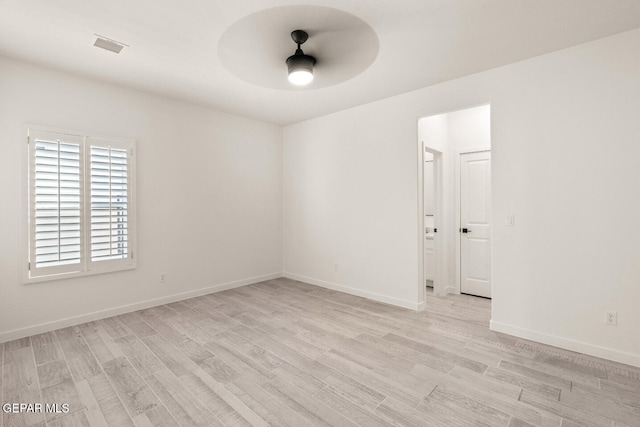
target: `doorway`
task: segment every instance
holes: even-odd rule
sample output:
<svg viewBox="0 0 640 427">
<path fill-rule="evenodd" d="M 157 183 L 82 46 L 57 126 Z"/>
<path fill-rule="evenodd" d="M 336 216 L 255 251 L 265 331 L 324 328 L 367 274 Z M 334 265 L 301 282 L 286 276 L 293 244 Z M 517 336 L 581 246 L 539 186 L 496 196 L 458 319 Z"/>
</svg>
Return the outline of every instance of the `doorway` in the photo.
<svg viewBox="0 0 640 427">
<path fill-rule="evenodd" d="M 427 286 L 433 285 L 433 295 L 466 293 L 491 298 L 491 238 L 490 126 L 490 104 L 421 118 L 418 122 L 419 152 L 419 253 L 420 260 L 419 278 L 421 302 L 426 304 Z M 470 161 L 476 153 L 484 153 L 489 159 Z M 462 188 L 461 173 L 465 173 L 464 184 L 472 183 Z M 461 191 L 465 191 L 466 197 L 463 202 Z M 480 201 L 480 193 L 487 196 Z M 479 218 L 482 209 L 484 218 Z M 429 182 L 431 176 L 434 182 Z"/>
<path fill-rule="evenodd" d="M 442 180 L 440 175 L 442 154 L 438 151 L 425 146 L 424 151 L 423 176 L 424 204 L 424 227 L 423 239 L 424 251 L 423 255 L 424 285 L 432 291 L 439 287 L 438 263 L 436 262 L 439 258 L 439 246 L 438 229 L 440 221 L 440 205 L 439 198 L 442 192 L 440 186 Z"/>
</svg>

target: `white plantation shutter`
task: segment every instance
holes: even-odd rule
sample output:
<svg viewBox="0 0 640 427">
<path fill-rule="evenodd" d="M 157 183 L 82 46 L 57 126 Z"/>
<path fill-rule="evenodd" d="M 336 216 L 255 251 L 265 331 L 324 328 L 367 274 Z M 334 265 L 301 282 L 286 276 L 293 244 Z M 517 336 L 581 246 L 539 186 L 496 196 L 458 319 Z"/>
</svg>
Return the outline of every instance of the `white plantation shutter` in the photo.
<svg viewBox="0 0 640 427">
<path fill-rule="evenodd" d="M 30 162 L 33 171 L 30 189 L 30 199 L 32 207 L 30 218 L 31 245 L 30 258 L 31 269 L 41 274 L 54 274 L 82 270 L 82 202 L 81 195 L 83 178 L 82 173 L 83 139 L 72 135 L 45 135 L 36 132 L 33 137 Z"/>
<path fill-rule="evenodd" d="M 125 148 L 117 148 L 111 145 L 98 145 L 91 141 L 90 148 L 90 187 L 91 191 L 90 202 L 91 236 L 90 251 L 91 261 L 110 260 L 128 258 L 128 199 L 128 163 L 129 151 Z"/>
<path fill-rule="evenodd" d="M 26 280 L 33 281 L 134 268 L 133 251 L 135 244 L 133 190 L 133 143 L 128 141 L 109 140 L 50 131 L 30 129 L 28 134 L 29 146 L 29 211 L 28 268 Z"/>
</svg>

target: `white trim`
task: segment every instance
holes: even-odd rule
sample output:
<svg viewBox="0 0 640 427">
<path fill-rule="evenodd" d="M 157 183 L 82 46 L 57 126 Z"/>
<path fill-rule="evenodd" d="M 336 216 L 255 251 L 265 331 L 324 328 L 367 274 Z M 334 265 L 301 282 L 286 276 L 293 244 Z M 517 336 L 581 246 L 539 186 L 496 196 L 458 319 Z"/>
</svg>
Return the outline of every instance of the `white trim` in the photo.
<svg viewBox="0 0 640 427">
<path fill-rule="evenodd" d="M 20 269 L 21 283 L 27 283 L 29 279 L 29 260 L 30 256 L 29 252 L 30 244 L 30 211 L 29 207 L 30 201 L 29 178 L 30 166 L 29 168 L 30 156 L 30 140 L 27 126 L 23 126 L 20 132 L 19 144 L 23 144 L 21 151 L 21 175 L 20 180 L 21 184 L 20 199 L 21 211 L 20 220 L 21 234 L 22 238 L 20 244 Z"/>
<path fill-rule="evenodd" d="M 566 350 L 573 351 L 637 367 L 640 367 L 640 355 L 620 351 L 558 336 L 538 332 L 491 320 L 490 323 L 490 330 L 503 333 L 541 343 L 561 348 Z"/>
<path fill-rule="evenodd" d="M 365 298 L 399 307 L 416 311 L 420 310 L 421 304 L 425 304 L 425 302 L 413 302 L 399 299 L 380 294 L 375 293 L 338 284 L 324 281 L 304 276 L 289 272 L 283 272 L 283 277 L 330 289 Z"/>
<path fill-rule="evenodd" d="M 162 297 L 108 309 L 93 312 L 54 321 L 44 323 L 4 332 L 0 332 L 0 343 L 6 342 L 30 336 L 84 323 L 157 306 L 191 298 L 257 283 L 264 281 L 283 277 L 282 273 L 272 273 L 266 275 L 235 281 Z"/>
<path fill-rule="evenodd" d="M 446 295 L 448 277 L 445 282 L 448 258 L 445 253 L 444 226 L 444 158 L 444 153 L 433 149 L 429 149 L 434 158 L 434 200 L 436 205 L 434 227 L 440 230 L 438 233 L 434 232 L 435 253 L 434 294 L 441 297 L 443 290 Z M 424 252 L 423 252 L 422 264 L 424 269 Z M 424 203 L 422 215 L 424 219 Z M 424 234 L 422 241 L 424 246 Z"/>
<path fill-rule="evenodd" d="M 434 187 L 434 198 L 436 206 L 434 228 L 440 228 L 440 236 L 443 232 L 442 222 L 443 214 L 443 157 L 444 153 L 429 146 L 421 137 L 420 132 L 418 132 L 418 147 L 419 151 L 418 160 L 418 256 L 419 261 L 418 265 L 418 304 L 426 307 L 425 260 L 425 246 L 424 241 L 425 237 L 424 182 L 424 153 L 427 152 L 433 155 Z M 438 235 L 434 236 L 435 246 L 435 272 L 433 278 L 433 290 L 435 295 L 441 295 L 446 286 L 443 279 L 446 265 L 446 259 L 443 248 L 444 245 L 443 238 Z M 418 130 L 419 128 L 419 122 L 424 118 L 418 118 Z"/>
<path fill-rule="evenodd" d="M 417 232 L 418 240 L 418 306 L 426 307 L 426 299 L 425 270 L 424 266 L 425 260 L 424 238 L 425 230 L 424 207 L 424 161 L 425 146 L 424 141 L 421 140 L 421 136 L 419 131 L 420 127 L 420 117 L 416 124 L 418 131 L 418 168 L 417 172 L 418 178 L 418 234 Z M 435 280 L 434 287 L 435 289 Z"/>
</svg>

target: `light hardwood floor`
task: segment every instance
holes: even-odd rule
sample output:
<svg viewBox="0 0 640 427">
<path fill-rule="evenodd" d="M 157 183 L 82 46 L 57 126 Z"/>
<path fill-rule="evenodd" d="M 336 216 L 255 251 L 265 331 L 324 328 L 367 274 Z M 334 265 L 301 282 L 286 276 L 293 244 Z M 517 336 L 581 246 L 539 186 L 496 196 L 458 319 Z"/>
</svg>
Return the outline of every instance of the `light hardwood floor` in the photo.
<svg viewBox="0 0 640 427">
<path fill-rule="evenodd" d="M 286 279 L 279 279 L 71 327 L 10 342 L 0 346 L 2 402 L 70 404 L 70 413 L 2 414 L 0 426 L 140 426 L 317 426 L 530 426 L 640 426 L 640 369 L 546 346 L 489 331 L 490 300 L 466 296 L 428 297 L 428 310 L 417 313 Z"/>
</svg>

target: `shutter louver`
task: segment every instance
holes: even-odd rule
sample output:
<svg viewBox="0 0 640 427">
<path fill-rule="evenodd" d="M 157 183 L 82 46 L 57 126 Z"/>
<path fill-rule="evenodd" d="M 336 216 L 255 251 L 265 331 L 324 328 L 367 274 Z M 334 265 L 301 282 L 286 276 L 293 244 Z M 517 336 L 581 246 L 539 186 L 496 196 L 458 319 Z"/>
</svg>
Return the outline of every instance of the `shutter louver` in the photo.
<svg viewBox="0 0 640 427">
<path fill-rule="evenodd" d="M 81 144 L 56 140 L 35 139 L 34 144 L 34 175 L 32 191 L 32 201 L 34 209 L 32 213 L 32 257 L 35 261 L 35 268 L 53 267 L 81 263 Z"/>
<path fill-rule="evenodd" d="M 129 209 L 128 178 L 128 150 L 113 148 L 109 146 L 90 146 L 90 186 L 91 190 L 90 203 L 90 253 L 91 261 L 98 261 L 129 258 L 128 241 L 128 213 Z"/>
</svg>

